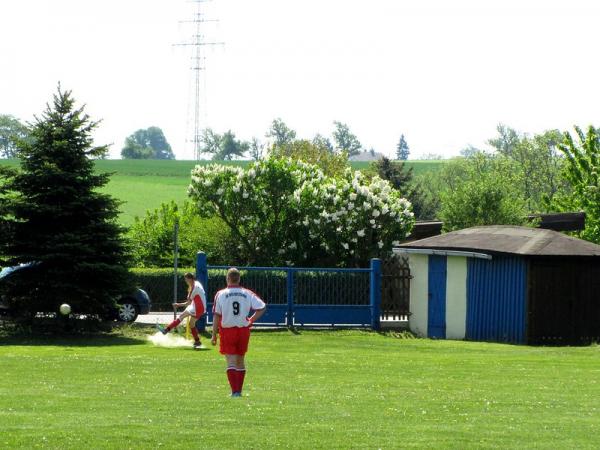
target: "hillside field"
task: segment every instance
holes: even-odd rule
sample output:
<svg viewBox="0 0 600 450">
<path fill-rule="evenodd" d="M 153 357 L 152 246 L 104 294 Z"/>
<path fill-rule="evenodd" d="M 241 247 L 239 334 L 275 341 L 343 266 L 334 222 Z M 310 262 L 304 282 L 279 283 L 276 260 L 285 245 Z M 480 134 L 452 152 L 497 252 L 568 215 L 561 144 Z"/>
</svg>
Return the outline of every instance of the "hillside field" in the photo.
<svg viewBox="0 0 600 450">
<path fill-rule="evenodd" d="M 181 202 L 186 199 L 191 170 L 197 164 L 210 164 L 214 161 L 183 161 L 145 160 L 101 160 L 96 163 L 99 172 L 109 172 L 113 174 L 110 182 L 103 190 L 123 202 L 122 207 L 121 221 L 125 226 L 133 224 L 135 216 L 144 216 L 146 209 L 156 209 L 161 203 L 171 201 Z M 425 161 L 407 161 L 407 166 L 413 168 L 413 172 L 417 175 L 429 171 L 438 169 L 445 162 L 442 160 L 429 160 Z M 248 161 L 218 161 L 223 164 L 246 166 L 251 162 Z M 356 169 L 365 169 L 369 166 L 369 162 L 352 162 L 352 167 Z M 18 160 L 0 160 L 0 165 L 18 166 Z"/>
</svg>

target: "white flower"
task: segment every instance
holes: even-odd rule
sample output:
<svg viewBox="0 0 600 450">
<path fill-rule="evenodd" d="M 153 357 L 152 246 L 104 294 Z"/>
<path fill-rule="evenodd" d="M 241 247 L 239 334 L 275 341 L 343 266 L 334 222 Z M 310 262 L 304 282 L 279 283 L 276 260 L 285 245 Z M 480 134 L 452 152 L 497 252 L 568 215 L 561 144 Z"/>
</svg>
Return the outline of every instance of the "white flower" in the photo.
<svg viewBox="0 0 600 450">
<path fill-rule="evenodd" d="M 294 265 L 293 262 L 289 261 L 286 261 L 286 265 L 288 266 L 292 266 Z"/>
<path fill-rule="evenodd" d="M 381 214 L 382 213 L 384 215 L 388 213 L 389 209 L 386 204 L 382 208 Z"/>
<path fill-rule="evenodd" d="M 320 223 L 320 219 L 316 218 L 318 219 L 313 219 L 314 224 L 319 225 Z"/>
<path fill-rule="evenodd" d="M 304 226 L 308 226 L 309 224 L 309 223 L 308 219 L 306 219 L 302 222 Z"/>
<path fill-rule="evenodd" d="M 235 185 L 234 185 L 232 189 L 233 191 L 233 192 L 237 193 L 241 190 L 241 186 L 237 184 Z"/>
<path fill-rule="evenodd" d="M 375 217 L 378 217 L 380 214 L 379 210 L 375 209 L 372 211 L 372 215 Z"/>
<path fill-rule="evenodd" d="M 399 246 L 400 244 L 400 242 L 396 240 L 392 242 L 392 245 L 395 246 Z"/>
<path fill-rule="evenodd" d="M 357 239 L 358 238 L 354 237 L 352 239 L 351 237 L 351 241 L 354 243 L 357 243 Z"/>
<path fill-rule="evenodd" d="M 374 219 L 370 219 L 370 221 L 369 221 L 371 225 L 374 225 L 376 221 Z"/>
<path fill-rule="evenodd" d="M 248 176 L 251 178 L 254 178 L 256 175 L 256 173 L 254 169 L 250 169 L 248 172 Z"/>
<path fill-rule="evenodd" d="M 349 195 L 349 199 L 352 201 L 355 201 L 357 197 L 356 193 L 352 193 Z"/>
<path fill-rule="evenodd" d="M 244 199 L 247 199 L 249 196 L 250 195 L 246 192 L 242 192 L 244 193 L 242 195 Z"/>
<path fill-rule="evenodd" d="M 381 249 L 384 245 L 385 244 L 381 241 L 378 242 L 378 247 Z"/>
<path fill-rule="evenodd" d="M 278 248 L 277 253 L 281 255 L 285 253 L 285 249 L 279 249 Z"/>
<path fill-rule="evenodd" d="M 347 208 L 349 211 L 354 209 L 354 203 L 348 203 Z"/>
<path fill-rule="evenodd" d="M 358 231 L 357 230 L 357 235 L 360 237 L 364 237 L 365 235 L 365 231 L 366 230 L 362 229 Z"/>
<path fill-rule="evenodd" d="M 292 242 L 289 246 L 290 249 L 296 249 L 297 247 L 297 246 L 296 242 Z"/>
<path fill-rule="evenodd" d="M 341 244 L 343 248 L 347 250 L 349 249 L 349 245 L 347 243 L 343 243 Z"/>
<path fill-rule="evenodd" d="M 224 193 L 224 189 L 223 188 L 219 188 L 216 193 L 216 194 L 220 196 Z"/>
</svg>

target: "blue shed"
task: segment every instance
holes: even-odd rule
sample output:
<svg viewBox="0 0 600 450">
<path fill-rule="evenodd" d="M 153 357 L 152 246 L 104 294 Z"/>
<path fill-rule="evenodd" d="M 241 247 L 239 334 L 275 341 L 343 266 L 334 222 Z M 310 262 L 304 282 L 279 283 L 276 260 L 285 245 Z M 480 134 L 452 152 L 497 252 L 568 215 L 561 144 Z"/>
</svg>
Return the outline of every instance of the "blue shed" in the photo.
<svg viewBox="0 0 600 450">
<path fill-rule="evenodd" d="M 433 338 L 504 342 L 521 344 L 546 343 L 583 343 L 600 339 L 600 246 L 564 235 L 555 231 L 513 226 L 482 226 L 457 231 L 404 244 L 396 248 L 395 252 L 408 258 L 411 272 L 409 328 L 416 334 Z"/>
</svg>

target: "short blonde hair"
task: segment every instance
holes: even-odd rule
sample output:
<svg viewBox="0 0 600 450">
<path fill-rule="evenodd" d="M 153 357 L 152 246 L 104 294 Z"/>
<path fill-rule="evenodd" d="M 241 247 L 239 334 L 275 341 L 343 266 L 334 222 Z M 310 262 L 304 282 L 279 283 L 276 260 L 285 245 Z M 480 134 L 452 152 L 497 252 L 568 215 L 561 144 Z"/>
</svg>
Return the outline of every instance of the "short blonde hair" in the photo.
<svg viewBox="0 0 600 450">
<path fill-rule="evenodd" d="M 240 281 L 241 275 L 238 269 L 234 267 L 228 269 L 226 277 L 228 282 L 232 284 L 238 284 Z"/>
</svg>

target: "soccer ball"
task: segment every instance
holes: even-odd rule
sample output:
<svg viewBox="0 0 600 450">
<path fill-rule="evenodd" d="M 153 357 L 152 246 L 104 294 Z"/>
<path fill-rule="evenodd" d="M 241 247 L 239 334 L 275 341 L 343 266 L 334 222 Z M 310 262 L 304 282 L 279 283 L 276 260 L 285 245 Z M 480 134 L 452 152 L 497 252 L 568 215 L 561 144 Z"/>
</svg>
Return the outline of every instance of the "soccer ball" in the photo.
<svg viewBox="0 0 600 450">
<path fill-rule="evenodd" d="M 66 315 L 70 314 L 71 310 L 71 308 L 69 304 L 62 304 L 59 309 L 61 314 Z"/>
</svg>

